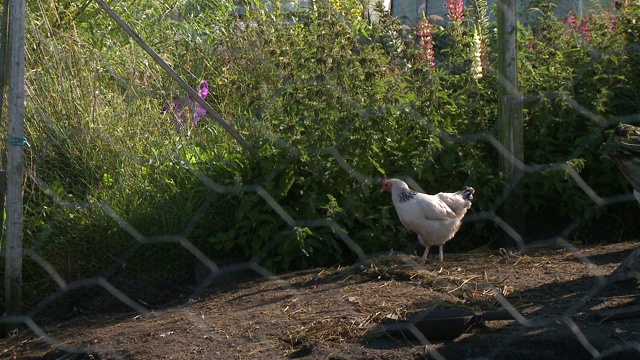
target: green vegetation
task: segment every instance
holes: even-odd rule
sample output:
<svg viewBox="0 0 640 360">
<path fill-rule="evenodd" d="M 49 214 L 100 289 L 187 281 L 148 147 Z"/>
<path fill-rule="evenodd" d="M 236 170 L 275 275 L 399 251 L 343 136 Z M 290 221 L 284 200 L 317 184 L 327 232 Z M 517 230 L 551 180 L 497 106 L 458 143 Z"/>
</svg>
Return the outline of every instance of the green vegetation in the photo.
<svg viewBox="0 0 640 360">
<path fill-rule="evenodd" d="M 194 125 L 185 92 L 92 1 L 28 1 L 26 135 L 33 147 L 26 149 L 25 207 L 25 296 L 41 297 L 56 286 L 51 277 L 36 261 L 43 258 L 67 281 L 99 275 L 121 263 L 139 273 L 191 271 L 194 257 L 178 244 L 136 246 L 135 232 L 147 236 L 179 235 L 186 237 L 210 258 L 249 258 L 274 271 L 329 265 L 358 258 L 345 241 L 345 234 L 367 254 L 407 248 L 415 239 L 400 227 L 388 196 L 381 196 L 375 179 L 385 175 L 413 177 L 427 192 L 453 191 L 466 184 L 478 189 L 473 211 L 498 212 L 505 181 L 498 169 L 498 152 L 491 143 L 497 115 L 495 33 L 486 16 L 486 2 L 478 1 L 447 28 L 424 23 L 431 35 L 423 38 L 385 13 L 377 24 L 363 19 L 360 0 L 318 0 L 315 9 L 284 13 L 251 1 L 241 18 L 226 1 L 119 1 L 114 9 L 195 89 L 206 79 L 210 88 L 206 101 L 244 136 L 262 157 L 251 156 L 209 116 Z M 526 219 L 548 227 L 532 231 L 533 237 L 555 236 L 576 218 L 592 212 L 595 205 L 569 174 L 574 170 L 602 197 L 631 191 L 611 163 L 601 160 L 605 131 L 617 123 L 616 117 L 639 113 L 640 88 L 638 4 L 626 5 L 618 11 L 561 19 L 551 16 L 554 7 L 543 1 L 540 8 L 526 12 L 531 20 L 519 28 L 519 66 L 525 103 L 526 163 L 533 166 L 525 178 Z M 465 250 L 498 243 L 504 233 L 493 221 L 481 220 L 466 224 L 451 249 Z M 623 208 L 596 207 L 597 212 L 615 215 L 635 206 L 630 202 Z M 178 98 L 185 108 L 180 114 L 170 105 Z M 579 224 L 587 227 L 592 216 Z"/>
</svg>

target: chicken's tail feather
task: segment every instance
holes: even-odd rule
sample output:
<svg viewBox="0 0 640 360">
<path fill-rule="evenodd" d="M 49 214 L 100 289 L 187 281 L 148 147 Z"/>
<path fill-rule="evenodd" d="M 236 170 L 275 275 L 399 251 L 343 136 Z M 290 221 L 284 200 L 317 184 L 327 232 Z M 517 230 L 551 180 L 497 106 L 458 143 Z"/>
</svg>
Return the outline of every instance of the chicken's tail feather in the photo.
<svg viewBox="0 0 640 360">
<path fill-rule="evenodd" d="M 473 196 L 475 192 L 475 191 L 472 187 L 466 186 L 465 185 L 462 189 L 457 192 L 457 194 L 461 195 L 465 200 L 469 200 L 469 201 L 473 200 Z"/>
</svg>

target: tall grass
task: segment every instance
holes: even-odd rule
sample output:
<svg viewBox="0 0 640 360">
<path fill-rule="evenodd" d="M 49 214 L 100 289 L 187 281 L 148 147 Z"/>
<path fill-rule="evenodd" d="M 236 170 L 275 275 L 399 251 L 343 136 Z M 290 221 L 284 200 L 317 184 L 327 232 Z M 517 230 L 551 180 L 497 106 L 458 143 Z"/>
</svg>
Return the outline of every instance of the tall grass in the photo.
<svg viewBox="0 0 640 360">
<path fill-rule="evenodd" d="M 167 77 L 136 44 L 115 31 L 104 15 L 89 5 L 76 15 L 91 13 L 102 17 L 80 20 L 63 11 L 57 19 L 41 15 L 53 12 L 52 4 L 39 2 L 31 10 L 27 41 L 27 71 L 26 134 L 32 145 L 27 151 L 26 165 L 28 174 L 25 184 L 25 230 L 24 245 L 28 255 L 25 270 L 25 288 L 38 292 L 53 285 L 52 278 L 42 267 L 33 263 L 36 258 L 49 262 L 65 281 L 106 274 L 105 270 L 120 259 L 138 241 L 117 221 L 120 219 L 145 236 L 181 233 L 199 204 L 198 186 L 194 177 L 182 164 L 181 148 L 190 146 L 190 140 L 180 133 L 172 122 L 173 113 L 162 114 L 162 104 L 178 93 Z M 159 269 L 161 261 L 172 257 L 170 253 L 142 259 L 151 265 L 141 267 Z M 66 24 L 62 31 L 53 22 Z M 114 36 L 96 39 L 91 35 Z M 112 216 L 106 209 L 112 209 L 117 217 Z"/>
</svg>

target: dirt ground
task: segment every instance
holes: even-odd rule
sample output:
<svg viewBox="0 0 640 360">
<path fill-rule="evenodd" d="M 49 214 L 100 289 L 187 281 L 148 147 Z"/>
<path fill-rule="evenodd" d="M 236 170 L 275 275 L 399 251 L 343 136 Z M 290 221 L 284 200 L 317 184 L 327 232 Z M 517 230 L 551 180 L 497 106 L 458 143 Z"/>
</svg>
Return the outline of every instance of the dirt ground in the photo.
<svg viewBox="0 0 640 360">
<path fill-rule="evenodd" d="M 239 266 L 230 266 L 205 287 L 184 286 L 179 293 L 168 296 L 173 302 L 151 306 L 145 299 L 133 298 L 136 303 L 152 311 L 141 313 L 123 305 L 114 292 L 102 291 L 93 301 L 112 311 L 69 311 L 69 319 L 61 322 L 32 318 L 44 334 L 38 335 L 28 328 L 15 331 L 0 341 L 0 359 L 396 359 L 585 359 L 596 357 L 611 359 L 640 359 L 639 284 L 634 281 L 603 287 L 603 277 L 611 273 L 629 252 L 640 245 L 640 241 L 631 242 L 574 248 L 571 244 L 540 248 L 516 255 L 505 251 L 486 250 L 465 254 L 445 254 L 444 264 L 432 257 L 426 266 L 419 266 L 419 257 L 394 254 L 385 254 L 353 266 L 311 270 L 275 276 Z M 484 321 L 455 339 L 415 339 L 404 333 L 378 331 L 380 323 L 391 324 L 417 311 L 447 309 L 470 309 L 477 313 L 506 307 L 517 311 L 517 320 Z M 619 320 L 606 311 L 631 316 Z M 63 305 L 54 305 L 59 310 L 67 311 Z M 127 289 L 119 288 L 126 295 Z"/>
</svg>

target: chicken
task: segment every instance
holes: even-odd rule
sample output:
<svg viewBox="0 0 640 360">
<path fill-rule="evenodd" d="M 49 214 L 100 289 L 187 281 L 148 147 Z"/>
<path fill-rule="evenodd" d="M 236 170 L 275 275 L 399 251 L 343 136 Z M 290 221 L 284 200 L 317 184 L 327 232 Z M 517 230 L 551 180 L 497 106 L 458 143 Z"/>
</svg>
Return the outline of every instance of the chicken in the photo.
<svg viewBox="0 0 640 360">
<path fill-rule="evenodd" d="M 418 235 L 418 239 L 425 248 L 421 263 L 424 264 L 428 255 L 431 246 L 439 246 L 439 259 L 443 262 L 443 245 L 455 235 L 461 224 L 462 219 L 472 204 L 471 201 L 475 192 L 473 188 L 466 186 L 461 190 L 454 193 L 440 193 L 432 195 L 412 191 L 404 181 L 397 179 L 385 179 L 382 183 L 381 192 L 391 192 L 393 204 L 400 220 L 404 227 Z"/>
</svg>

